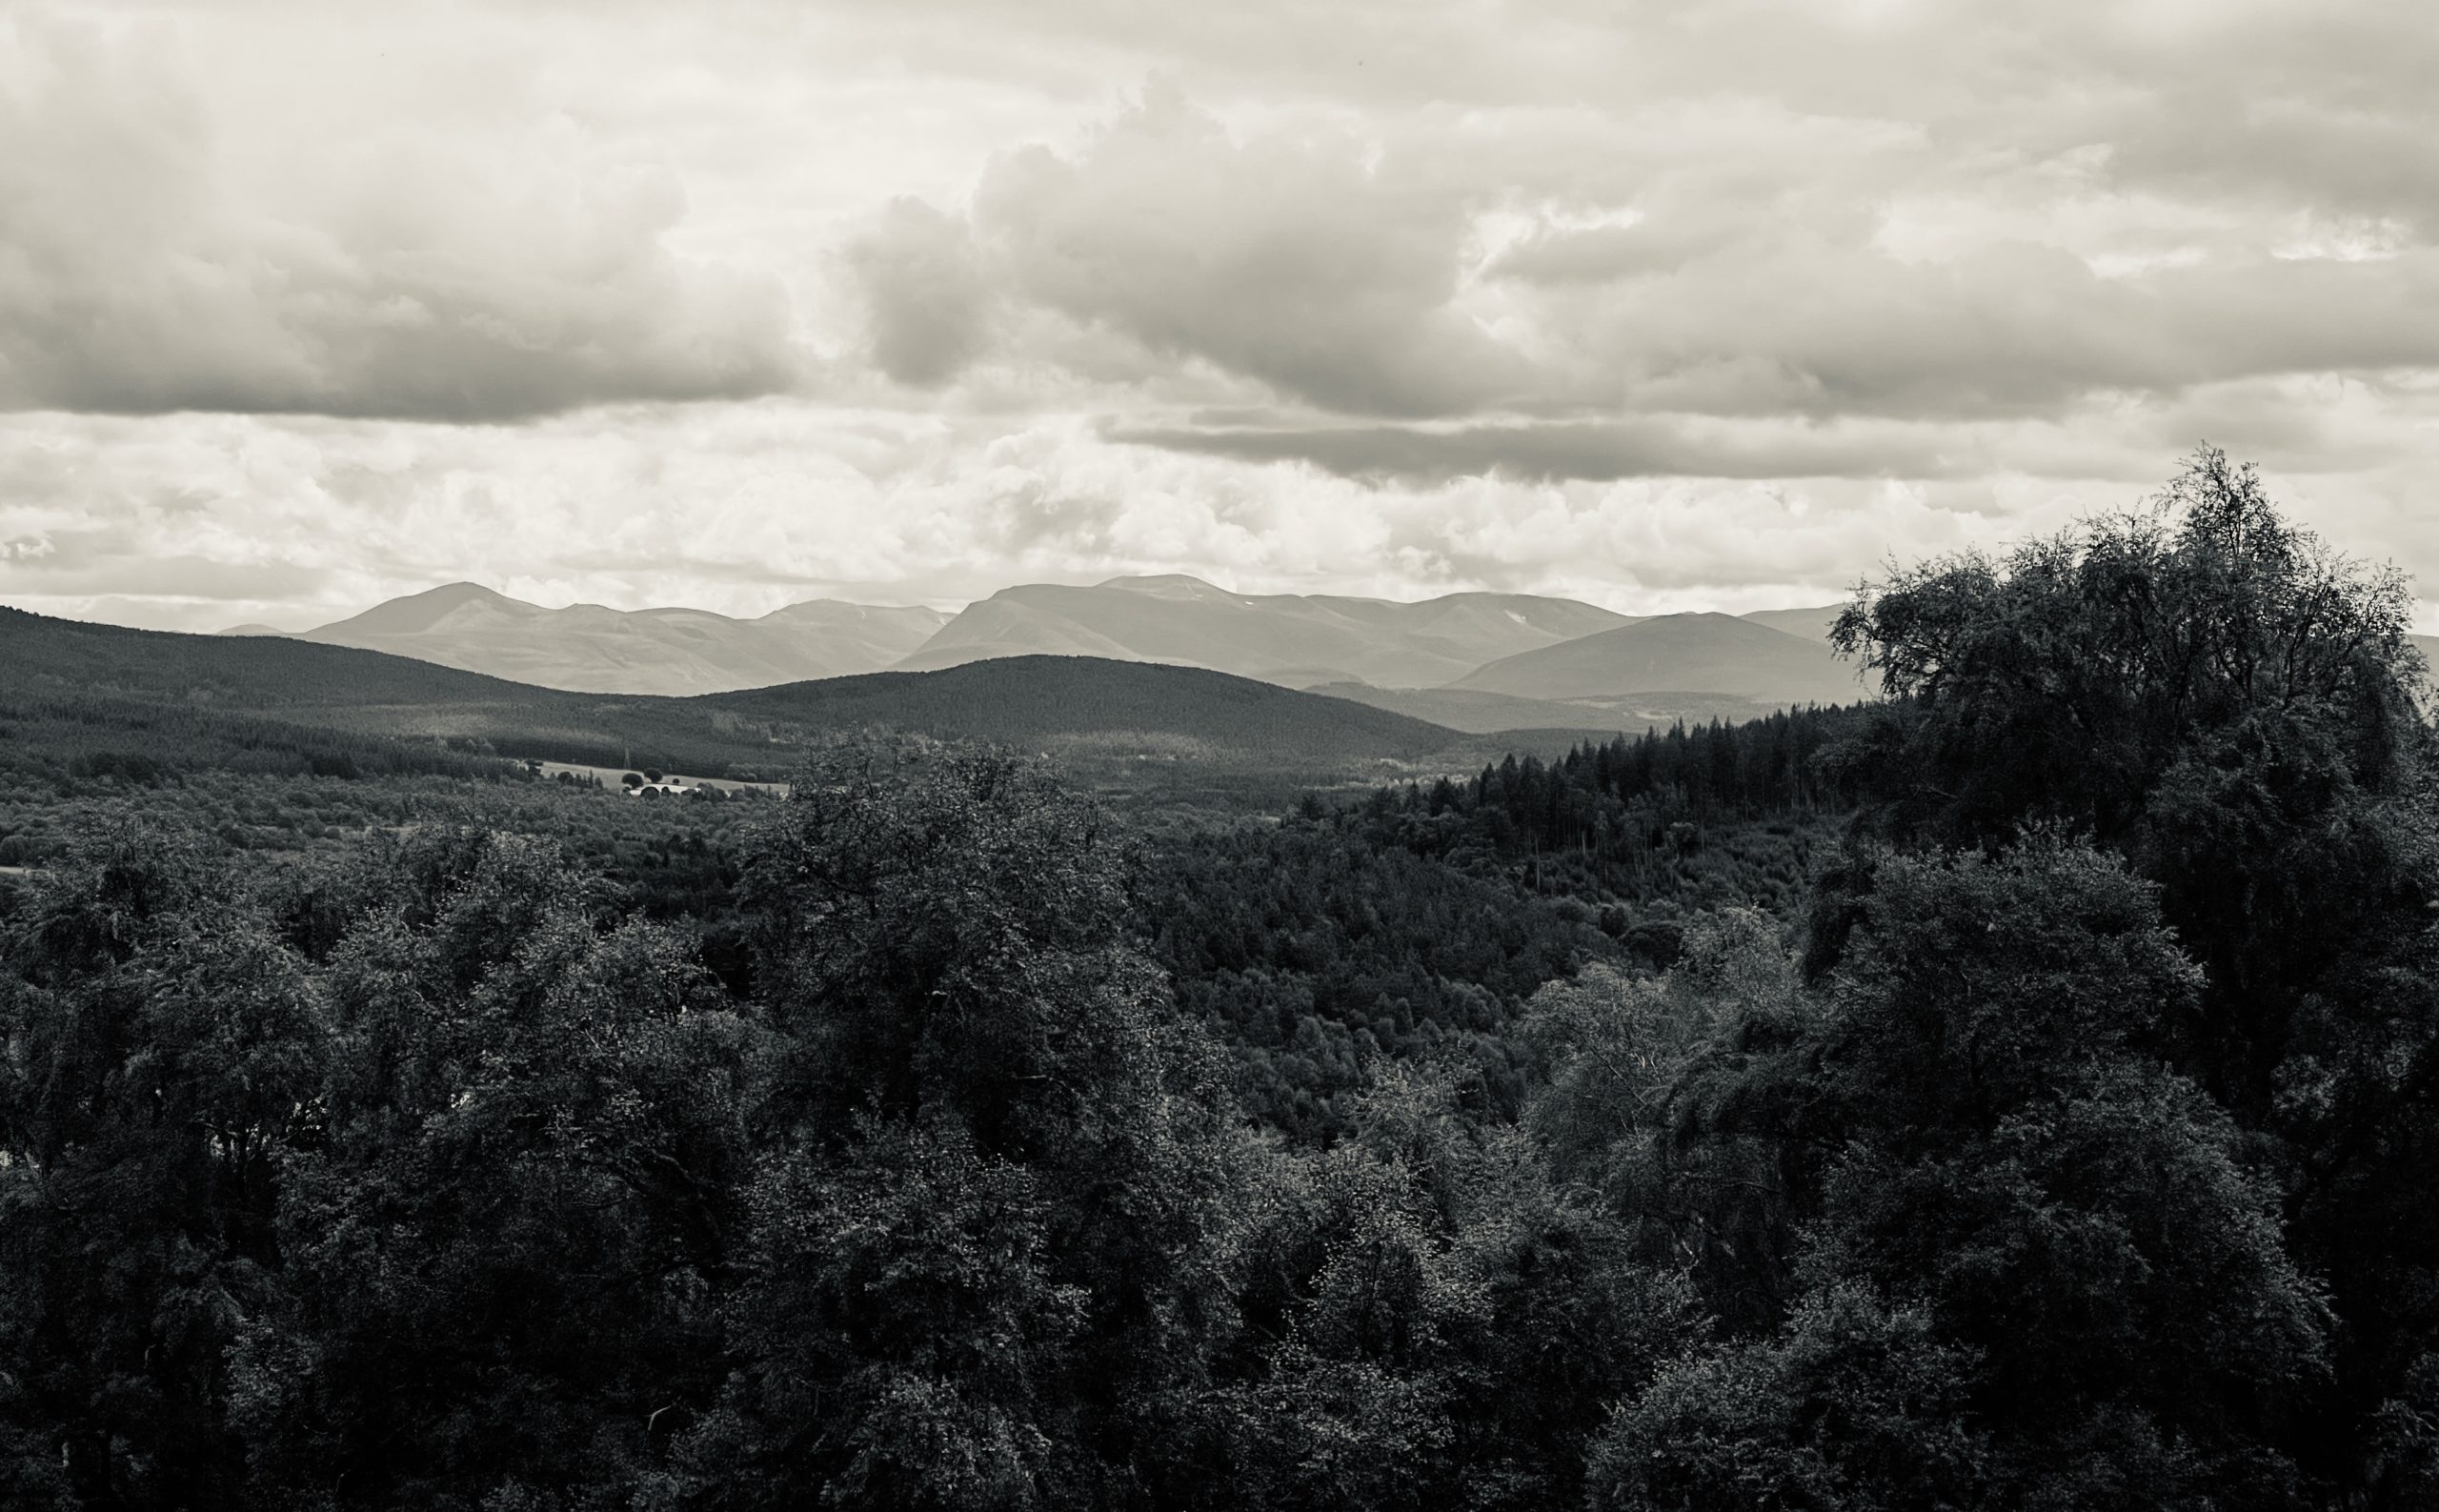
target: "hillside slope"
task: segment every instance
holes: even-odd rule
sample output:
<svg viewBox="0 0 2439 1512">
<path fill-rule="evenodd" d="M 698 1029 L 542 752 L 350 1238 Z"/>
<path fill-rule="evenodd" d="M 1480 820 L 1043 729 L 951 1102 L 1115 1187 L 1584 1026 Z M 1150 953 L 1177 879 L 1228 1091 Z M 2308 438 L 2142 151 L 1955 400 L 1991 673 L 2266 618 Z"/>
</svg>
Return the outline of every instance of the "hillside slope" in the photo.
<svg viewBox="0 0 2439 1512">
<path fill-rule="evenodd" d="M 1387 688 L 1435 686 L 1462 675 L 1482 662 L 1632 622 L 1629 617 L 1575 601 L 1513 595 L 1462 594 L 1414 603 L 1343 596 L 1240 595 L 1188 575 L 1117 578 L 1090 587 L 1023 584 L 969 606 L 899 664 L 899 671 L 934 670 L 981 659 L 1034 654 L 1078 655 L 1203 667 L 1294 687 L 1348 680 Z"/>
<path fill-rule="evenodd" d="M 1635 735 L 1678 724 L 1699 725 L 1720 720 L 1733 724 L 1765 716 L 1784 705 L 1780 701 L 1730 694 L 1663 690 L 1604 697 L 1562 700 L 1527 698 L 1466 689 L 1383 690 L 1354 683 L 1319 684 L 1306 691 L 1389 710 L 1470 734 L 1517 736 L 1556 728 Z"/>
<path fill-rule="evenodd" d="M 693 702 L 789 728 L 832 729 L 877 723 L 935 734 L 1027 744 L 1083 736 L 1144 736 L 1197 743 L 1220 751 L 1300 761 L 1417 756 L 1456 744 L 1451 729 L 1382 710 L 1204 669 L 1077 656 L 1032 655 L 969 663 L 934 672 L 889 672 L 726 694 Z"/>
<path fill-rule="evenodd" d="M 1804 638 L 1826 641 L 1831 627 L 1846 605 L 1843 602 L 1820 606 L 1752 612 L 1740 616 L 1746 621 Z"/>
<path fill-rule="evenodd" d="M 465 582 L 385 602 L 357 615 L 303 633 L 292 638 L 379 651 L 549 688 L 582 692 L 682 696 L 872 671 L 896 663 L 946 622 L 947 615 L 927 608 L 883 607 L 817 600 L 793 605 L 756 619 L 738 619 L 696 609 L 662 608 L 624 612 L 586 603 L 552 611 Z"/>
<path fill-rule="evenodd" d="M 1071 657 L 1017 657 L 926 674 L 872 674 L 685 698 L 602 696 L 534 687 L 385 654 L 279 637 L 192 635 L 93 625 L 0 609 L 0 718 L 15 740 L 48 740 L 67 751 L 108 747 L 113 730 L 150 757 L 177 764 L 179 733 L 203 716 L 249 718 L 473 753 L 742 776 L 783 775 L 802 744 L 829 733 L 873 726 L 1103 756 L 1132 752 L 1169 760 L 1295 771 L 1333 770 L 1471 747 L 1457 732 L 1381 710 L 1199 669 Z"/>
<path fill-rule="evenodd" d="M 1572 726 L 1625 732 L 1625 716 L 1587 703 L 1524 698 L 1496 693 L 1453 689 L 1383 689 L 1358 682 L 1334 682 L 1314 685 L 1305 691 L 1397 713 L 1463 732 L 1486 735 L 1502 731 Z M 1646 726 L 1636 722 L 1631 729 L 1639 731 Z"/>
<path fill-rule="evenodd" d="M 1450 687 L 1537 699 L 1613 698 L 1643 693 L 1677 691 L 1723 694 L 1775 702 L 1849 702 L 1865 696 L 1851 665 L 1838 659 L 1824 643 L 1722 614 L 1685 614 L 1661 616 L 1494 661 L 1454 681 Z"/>
<path fill-rule="evenodd" d="M 263 710 L 403 703 L 489 701 L 545 692 L 427 661 L 274 635 L 191 635 L 75 621 L 0 607 L 0 691 L 67 690 Z"/>
</svg>

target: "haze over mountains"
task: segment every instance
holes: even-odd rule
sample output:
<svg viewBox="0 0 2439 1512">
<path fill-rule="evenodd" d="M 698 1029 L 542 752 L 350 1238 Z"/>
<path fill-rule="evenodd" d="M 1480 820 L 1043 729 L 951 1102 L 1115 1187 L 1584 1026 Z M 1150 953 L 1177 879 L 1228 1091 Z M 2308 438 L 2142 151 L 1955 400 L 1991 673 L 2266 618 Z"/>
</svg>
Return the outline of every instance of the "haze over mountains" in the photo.
<svg viewBox="0 0 2439 1512">
<path fill-rule="evenodd" d="M 1415 603 L 1325 595 L 1239 595 L 1190 575 L 1120 577 L 1091 587 L 1026 585 L 1004 590 L 960 613 L 903 663 L 904 670 L 927 670 L 995 656 L 1043 653 L 1180 662 L 1293 686 L 1349 681 L 1388 688 L 1436 687 L 1456 681 L 1484 661 L 1634 622 L 1632 617 L 1571 600 L 1518 595 L 1459 594 Z"/>
<path fill-rule="evenodd" d="M 1676 719 L 1745 718 L 1787 703 L 1850 701 L 1864 695 L 1850 666 L 1829 655 L 1824 638 L 1835 606 L 1729 615 L 1627 615 L 1572 599 L 1469 592 L 1412 603 L 1340 595 L 1239 595 L 1191 575 L 1119 577 L 1091 587 L 1034 583 L 1008 588 L 950 615 L 934 609 L 807 601 L 749 620 L 678 607 L 624 612 L 588 604 L 552 611 L 465 582 L 409 595 L 291 638 L 385 652 L 542 687 L 588 693 L 680 696 L 729 692 L 879 671 L 928 672 L 1009 657 L 1053 655 L 1187 665 L 1329 695 L 1468 732 L 1544 728 L 1636 730 Z M 279 634 L 255 625 L 223 634 Z"/>
<path fill-rule="evenodd" d="M 1824 640 L 1798 636 L 1750 620 L 1719 614 L 1682 614 L 1652 618 L 1492 660 L 1454 682 L 1456 689 L 1547 700 L 1607 699 L 1643 692 L 1678 691 L 1738 695 L 1772 703 L 1851 702 L 1863 696 L 1854 665 L 1832 656 Z"/>
<path fill-rule="evenodd" d="M 679 696 L 730 691 L 881 670 L 897 663 L 949 618 L 932 608 L 870 606 L 819 600 L 792 605 L 756 619 L 741 620 L 696 609 L 666 608 L 623 612 L 587 603 L 551 611 L 470 583 L 456 583 L 385 602 L 358 615 L 303 633 L 292 638 L 386 652 L 538 686 L 583 692 Z M 255 625 L 222 634 L 278 634 Z"/>
</svg>

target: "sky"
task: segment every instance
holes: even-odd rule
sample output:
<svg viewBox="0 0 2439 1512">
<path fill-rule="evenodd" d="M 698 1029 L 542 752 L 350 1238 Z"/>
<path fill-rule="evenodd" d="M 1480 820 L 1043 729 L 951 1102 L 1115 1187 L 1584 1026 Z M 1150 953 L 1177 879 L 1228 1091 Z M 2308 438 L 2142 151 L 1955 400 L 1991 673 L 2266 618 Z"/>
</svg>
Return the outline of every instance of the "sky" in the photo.
<svg viewBox="0 0 2439 1512">
<path fill-rule="evenodd" d="M 1187 571 L 1244 593 L 1549 592 L 1640 614 L 1824 603 L 1897 561 L 2005 543 L 2150 497 L 2202 441 L 2255 462 L 2295 518 L 2350 554 L 2404 568 L 2439 617 L 2439 29 L 2419 3 L 2071 0 L 1989 5 L 1877 0 L 947 0 L 0 3 L 0 604 L 155 628 L 304 627 L 459 578 L 544 603 L 681 604 L 751 615 L 812 596 L 951 607 L 1014 583 Z"/>
</svg>

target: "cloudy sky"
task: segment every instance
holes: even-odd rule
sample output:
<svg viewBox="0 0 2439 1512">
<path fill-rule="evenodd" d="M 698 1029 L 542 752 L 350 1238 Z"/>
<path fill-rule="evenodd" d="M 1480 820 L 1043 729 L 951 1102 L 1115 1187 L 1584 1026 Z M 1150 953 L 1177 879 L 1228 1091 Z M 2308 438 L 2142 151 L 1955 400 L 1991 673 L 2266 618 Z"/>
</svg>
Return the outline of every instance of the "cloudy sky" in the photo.
<svg viewBox="0 0 2439 1512">
<path fill-rule="evenodd" d="M 2357 555 L 2396 560 L 2439 598 L 2439 30 L 2416 1 L 2058 0 L 1993 6 L 1883 0 L 851 0 L 0 4 L 0 603 L 163 628 L 316 624 L 393 595 L 467 577 L 536 600 L 760 611 L 811 595 L 952 605 L 1012 582 L 1187 570 L 1241 590 L 1424 595 L 1478 587 L 1564 593 L 1632 612 L 1823 602 L 1887 559 L 2013 537 L 2144 497 L 2203 439 L 2256 460 L 2302 519 Z"/>
</svg>

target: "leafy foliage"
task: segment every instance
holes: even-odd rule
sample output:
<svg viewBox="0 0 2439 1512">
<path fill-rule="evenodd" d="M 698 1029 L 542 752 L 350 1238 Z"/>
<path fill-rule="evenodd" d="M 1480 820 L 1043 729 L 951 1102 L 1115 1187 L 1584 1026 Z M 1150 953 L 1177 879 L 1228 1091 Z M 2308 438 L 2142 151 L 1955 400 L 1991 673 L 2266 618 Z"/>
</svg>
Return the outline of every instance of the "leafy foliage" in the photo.
<svg viewBox="0 0 2439 1512">
<path fill-rule="evenodd" d="M 2100 520 L 2075 534 L 2021 548 L 2003 565 L 1969 557 L 1909 570 L 1848 608 L 1836 635 L 1877 666 L 1894 695 L 1846 759 L 1870 779 L 1872 830 L 1898 842 L 1996 846 L 2024 824 L 2064 824 L 2115 853 L 2157 887 L 2161 914 L 2202 971 L 2190 1009 L 2158 1024 L 2150 1043 L 2263 1146 L 2300 1261 L 2326 1277 L 2348 1336 L 2335 1394 L 2352 1423 L 2297 1451 L 2330 1477 L 2351 1478 L 2365 1406 L 2398 1393 L 2439 1325 L 2429 1261 L 2439 1047 L 2429 909 L 2439 895 L 2439 824 L 2421 660 L 2405 639 L 2409 602 L 2400 579 L 2349 563 L 2281 517 L 2252 472 L 2206 448 L 2148 514 Z M 1816 911 L 1811 963 L 1825 965 L 1877 878 L 1869 857 L 1859 854 Z"/>
</svg>

